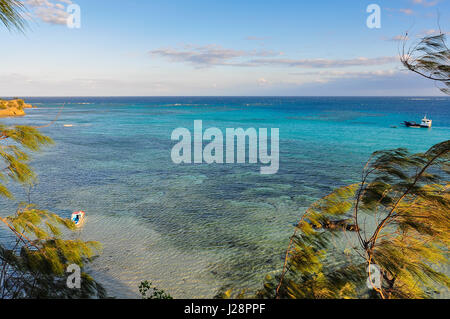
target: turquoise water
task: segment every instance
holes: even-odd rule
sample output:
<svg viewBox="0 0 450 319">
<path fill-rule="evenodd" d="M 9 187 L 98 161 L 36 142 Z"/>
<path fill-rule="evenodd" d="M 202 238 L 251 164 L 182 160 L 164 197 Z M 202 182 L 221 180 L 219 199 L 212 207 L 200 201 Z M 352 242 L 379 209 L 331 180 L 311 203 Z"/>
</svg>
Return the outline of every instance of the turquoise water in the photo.
<svg viewBox="0 0 450 319">
<path fill-rule="evenodd" d="M 31 200 L 38 205 L 67 217 L 75 210 L 85 210 L 89 218 L 81 232 L 76 235 L 85 240 L 97 240 L 103 243 L 104 252 L 89 269 L 106 287 L 110 295 L 121 297 L 137 297 L 139 281 L 146 280 L 178 297 L 212 297 L 220 287 L 260 287 L 263 275 L 281 269 L 283 254 L 295 224 L 309 205 L 338 186 L 357 181 L 365 162 L 374 150 L 402 147 L 421 152 L 450 137 L 450 99 L 445 97 L 435 98 L 276 98 L 81 98 L 30 98 L 26 100 L 38 107 L 27 111 L 27 117 L 1 120 L 13 124 L 42 125 L 54 119 L 62 103 L 66 105 L 55 124 L 42 130 L 56 141 L 55 145 L 34 156 L 32 164 L 39 176 L 39 184 L 31 191 Z M 171 160 L 171 132 L 178 127 L 185 127 L 193 131 L 193 120 L 202 120 L 204 129 L 211 127 L 226 128 L 280 128 L 280 169 L 276 175 L 259 175 L 260 164 L 174 165 Z M 426 113 L 433 121 L 433 129 L 410 129 L 399 126 L 401 121 L 408 120 L 419 121 Z M 1 198 L 2 215 L 8 214 L 17 205 Z M 26 200 L 26 192 L 15 187 L 16 201 Z"/>
</svg>

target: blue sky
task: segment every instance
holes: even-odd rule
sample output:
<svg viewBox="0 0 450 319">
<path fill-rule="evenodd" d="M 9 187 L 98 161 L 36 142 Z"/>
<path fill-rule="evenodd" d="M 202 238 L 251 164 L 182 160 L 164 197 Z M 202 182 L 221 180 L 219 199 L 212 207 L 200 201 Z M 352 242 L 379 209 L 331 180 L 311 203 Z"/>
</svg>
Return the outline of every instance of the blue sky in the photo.
<svg viewBox="0 0 450 319">
<path fill-rule="evenodd" d="M 126 0 L 24 0 L 29 9 L 29 27 L 25 35 L 10 32 L 0 27 L 0 42 L 5 49 L 0 50 L 0 96 L 95 96 L 138 95 L 142 96 L 183 95 L 441 95 L 433 83 L 403 70 L 398 60 L 399 36 L 409 30 L 413 42 L 418 36 L 434 33 L 438 28 L 438 13 L 442 31 L 449 31 L 450 0 L 318 0 L 314 1 L 192 0 Z M 373 3 L 381 6 L 381 29 L 371 29 L 366 26 L 367 6 Z M 67 7 L 71 2 L 81 7 L 81 29 L 71 29 L 66 26 Z"/>
</svg>

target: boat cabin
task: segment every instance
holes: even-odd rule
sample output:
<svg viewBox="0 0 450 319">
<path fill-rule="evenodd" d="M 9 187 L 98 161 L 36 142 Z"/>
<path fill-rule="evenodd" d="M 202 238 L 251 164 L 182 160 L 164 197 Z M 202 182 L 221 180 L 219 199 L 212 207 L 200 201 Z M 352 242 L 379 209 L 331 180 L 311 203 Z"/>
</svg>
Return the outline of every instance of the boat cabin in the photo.
<svg viewBox="0 0 450 319">
<path fill-rule="evenodd" d="M 419 126 L 424 127 L 431 128 L 432 124 L 432 120 L 428 119 L 427 119 L 426 115 L 422 120 L 421 125 Z"/>
</svg>

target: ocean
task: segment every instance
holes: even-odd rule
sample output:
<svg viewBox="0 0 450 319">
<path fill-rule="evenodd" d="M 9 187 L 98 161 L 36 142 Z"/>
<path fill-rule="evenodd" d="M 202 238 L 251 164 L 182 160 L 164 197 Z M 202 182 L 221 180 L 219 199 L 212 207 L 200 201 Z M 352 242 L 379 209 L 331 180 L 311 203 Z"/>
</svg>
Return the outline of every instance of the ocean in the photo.
<svg viewBox="0 0 450 319">
<path fill-rule="evenodd" d="M 450 98 L 442 97 L 148 97 L 89 97 L 25 98 L 38 108 L 28 109 L 26 117 L 1 119 L 4 124 L 44 125 L 54 120 L 64 103 L 64 108 L 53 124 L 41 130 L 54 139 L 55 144 L 32 156 L 32 166 L 38 175 L 38 183 L 30 192 L 31 202 L 67 218 L 74 211 L 85 210 L 88 218 L 82 230 L 71 236 L 87 240 L 101 241 L 104 252 L 88 269 L 104 285 L 111 296 L 138 298 L 138 284 L 145 279 L 177 298 L 211 298 L 223 287 L 261 288 L 264 276 L 281 270 L 285 250 L 295 225 L 309 205 L 338 187 L 358 181 L 363 166 L 373 151 L 403 147 L 415 152 L 424 152 L 433 145 L 450 138 Z M 260 164 L 174 164 L 171 159 L 171 148 L 177 143 L 170 139 L 173 129 L 184 127 L 193 131 L 194 120 L 202 120 L 204 129 L 215 126 L 225 132 L 225 128 L 279 128 L 280 164 L 276 175 L 260 175 Z M 27 201 L 27 191 L 14 186 L 15 201 L 1 200 L 1 216 L 12 214 L 19 201 Z M 420 121 L 425 114 L 434 121 L 431 129 L 402 128 L 401 121 Z"/>
</svg>

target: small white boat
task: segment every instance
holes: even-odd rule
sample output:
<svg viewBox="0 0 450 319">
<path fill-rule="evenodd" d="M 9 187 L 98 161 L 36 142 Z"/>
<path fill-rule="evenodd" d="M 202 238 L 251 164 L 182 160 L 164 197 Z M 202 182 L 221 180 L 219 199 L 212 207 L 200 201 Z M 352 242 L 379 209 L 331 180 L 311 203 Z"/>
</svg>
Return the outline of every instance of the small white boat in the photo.
<svg viewBox="0 0 450 319">
<path fill-rule="evenodd" d="M 76 227 L 80 227 L 84 223 L 86 215 L 84 211 L 80 211 L 72 213 L 71 219 L 75 224 Z"/>
<path fill-rule="evenodd" d="M 417 122 L 405 121 L 403 124 L 408 127 L 419 128 L 431 128 L 432 126 L 432 121 L 431 119 L 427 119 L 426 115 L 422 120 L 420 124 L 416 123 Z"/>
</svg>

